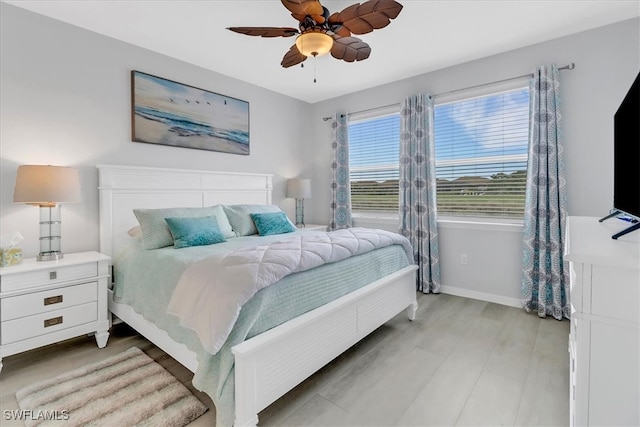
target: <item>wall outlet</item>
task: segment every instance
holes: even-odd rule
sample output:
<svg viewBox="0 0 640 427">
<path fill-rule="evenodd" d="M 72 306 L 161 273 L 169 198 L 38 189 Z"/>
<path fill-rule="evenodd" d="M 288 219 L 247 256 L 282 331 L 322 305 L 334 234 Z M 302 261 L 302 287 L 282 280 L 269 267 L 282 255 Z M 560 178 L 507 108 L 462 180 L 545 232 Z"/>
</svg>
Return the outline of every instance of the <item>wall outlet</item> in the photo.
<svg viewBox="0 0 640 427">
<path fill-rule="evenodd" d="M 460 263 L 463 265 L 467 265 L 468 263 L 468 257 L 466 253 L 462 253 L 460 256 Z"/>
</svg>

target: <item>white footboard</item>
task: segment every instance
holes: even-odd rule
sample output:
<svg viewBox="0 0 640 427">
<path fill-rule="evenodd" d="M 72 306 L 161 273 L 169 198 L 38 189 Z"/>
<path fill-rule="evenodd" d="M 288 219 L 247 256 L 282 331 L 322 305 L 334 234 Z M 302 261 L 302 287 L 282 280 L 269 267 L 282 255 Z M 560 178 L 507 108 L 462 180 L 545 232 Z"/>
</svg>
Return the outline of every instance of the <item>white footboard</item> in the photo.
<svg viewBox="0 0 640 427">
<path fill-rule="evenodd" d="M 397 272 L 316 309 L 233 347 L 232 351 L 235 356 L 235 426 L 257 426 L 259 412 L 384 323 L 406 308 L 409 319 L 414 319 L 416 307 L 415 266 L 409 266 Z"/>
<path fill-rule="evenodd" d="M 258 413 L 336 357 L 406 308 L 409 320 L 414 320 L 417 307 L 415 284 L 415 266 L 409 266 L 392 274 L 237 345 L 232 348 L 235 359 L 235 426 L 257 426 Z M 197 368 L 196 355 L 185 346 L 172 340 L 167 333 L 142 317 L 129 306 L 115 302 L 109 290 L 109 310 L 194 373 Z"/>
</svg>

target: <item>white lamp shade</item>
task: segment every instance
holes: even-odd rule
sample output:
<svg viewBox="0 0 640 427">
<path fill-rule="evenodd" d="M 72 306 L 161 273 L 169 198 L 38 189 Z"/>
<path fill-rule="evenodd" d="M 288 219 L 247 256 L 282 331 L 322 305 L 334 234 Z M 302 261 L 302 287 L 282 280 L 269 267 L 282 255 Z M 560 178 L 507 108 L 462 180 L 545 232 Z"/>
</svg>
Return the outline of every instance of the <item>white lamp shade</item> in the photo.
<svg viewBox="0 0 640 427">
<path fill-rule="evenodd" d="M 48 205 L 60 203 L 76 203 L 81 201 L 79 174 L 75 168 L 45 165 L 22 165 L 18 167 L 14 195 L 14 202 L 19 202 L 38 205 Z"/>
<path fill-rule="evenodd" d="M 311 184 L 309 179 L 289 179 L 287 182 L 287 198 L 306 199 L 311 198 Z"/>
</svg>

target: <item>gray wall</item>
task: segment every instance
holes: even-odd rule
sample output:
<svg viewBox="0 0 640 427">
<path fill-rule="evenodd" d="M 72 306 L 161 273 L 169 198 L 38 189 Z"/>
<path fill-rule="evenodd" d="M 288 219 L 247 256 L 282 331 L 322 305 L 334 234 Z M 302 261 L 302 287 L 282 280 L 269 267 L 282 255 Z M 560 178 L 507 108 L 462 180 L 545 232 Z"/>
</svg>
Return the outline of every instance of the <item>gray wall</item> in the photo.
<svg viewBox="0 0 640 427">
<path fill-rule="evenodd" d="M 97 164 L 115 164 L 270 173 L 274 174 L 274 201 L 293 216 L 294 200 L 284 199 L 286 178 L 304 174 L 304 148 L 299 142 L 308 139 L 309 104 L 210 71 L 6 4 L 1 2 L 0 67 L 0 156 L 1 160 L 0 231 L 3 235 L 18 229 L 24 236 L 23 250 L 26 257 L 34 257 L 38 251 L 38 208 L 12 202 L 17 166 L 21 164 L 47 164 L 73 166 L 80 169 L 83 203 L 63 205 L 63 252 L 99 249 L 98 224 Z M 135 69 L 250 102 L 251 155 L 247 156 L 131 142 L 130 72 Z"/>
<path fill-rule="evenodd" d="M 640 19 L 631 20 L 418 76 L 320 103 L 310 105 L 180 61 L 1 3 L 0 46 L 0 233 L 5 234 L 18 229 L 26 238 L 22 248 L 28 258 L 38 253 L 38 209 L 11 202 L 18 164 L 51 164 L 76 166 L 81 170 L 83 203 L 63 206 L 63 251 L 98 250 L 98 210 L 96 165 L 105 163 L 231 171 L 274 173 L 274 201 L 293 216 L 293 201 L 284 198 L 286 177 L 303 176 L 313 179 L 313 197 L 306 201 L 305 218 L 307 223 L 329 222 L 330 124 L 320 119 L 337 111 L 356 111 L 399 102 L 407 95 L 421 92 L 438 93 L 523 74 L 542 64 L 576 62 L 575 71 L 562 71 L 562 109 L 570 215 L 602 216 L 612 204 L 612 116 L 640 67 Z M 134 143 L 130 139 L 130 75 L 132 68 L 251 102 L 251 156 L 245 156 Z M 514 305 L 520 297 L 521 227 L 442 222 L 440 228 L 442 280 L 446 290 Z M 397 230 L 397 224 L 392 221 L 359 221 L 355 224 Z M 459 264 L 462 252 L 468 255 L 468 265 Z M 429 43 L 422 43 L 423 54 L 429 55 Z"/>
<path fill-rule="evenodd" d="M 553 63 L 563 66 L 571 62 L 576 64 L 575 71 L 561 71 L 561 102 L 569 208 L 570 215 L 603 216 L 612 206 L 613 172 L 613 115 L 640 69 L 640 19 L 634 19 L 463 64 L 312 105 L 311 123 L 316 136 L 313 159 L 314 184 L 329 187 L 330 171 L 326 166 L 331 156 L 329 144 L 330 124 L 320 119 L 337 111 L 350 112 L 401 102 L 404 97 L 421 92 L 434 94 L 525 74 L 539 65 Z M 516 305 L 520 296 L 521 248 L 521 227 L 507 227 L 443 223 L 440 227 L 442 282 L 448 292 L 477 296 Z M 311 202 L 314 222 L 328 222 L 330 192 L 317 189 Z M 355 225 L 372 225 L 397 230 L 397 222 L 355 220 Z M 462 253 L 468 254 L 468 265 L 462 265 L 459 258 Z M 423 54 L 428 55 L 429 43 L 421 43 Z"/>
</svg>

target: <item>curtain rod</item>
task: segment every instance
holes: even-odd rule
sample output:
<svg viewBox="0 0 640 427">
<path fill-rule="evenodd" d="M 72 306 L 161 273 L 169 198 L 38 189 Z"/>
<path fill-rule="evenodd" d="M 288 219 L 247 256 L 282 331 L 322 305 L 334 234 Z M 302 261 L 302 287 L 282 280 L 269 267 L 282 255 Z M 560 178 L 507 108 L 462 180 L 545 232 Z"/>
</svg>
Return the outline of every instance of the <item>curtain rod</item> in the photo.
<svg viewBox="0 0 640 427">
<path fill-rule="evenodd" d="M 485 86 L 492 85 L 525 78 L 529 77 L 533 77 L 533 73 L 529 73 L 522 75 L 504 79 L 480 84 L 463 88 L 457 89 L 452 90 L 443 92 L 433 95 L 434 98 L 437 97 L 454 93 L 467 90 L 473 89 Z M 348 116 L 355 114 L 373 111 L 386 108 L 400 106 L 402 103 L 395 103 L 382 106 L 367 109 L 353 112 L 347 113 L 347 117 Z M 575 67 L 575 63 L 571 63 L 562 67 L 558 68 L 558 70 L 573 70 Z M 323 117 L 322 120 L 327 121 L 332 119 L 332 117 Z"/>
</svg>

